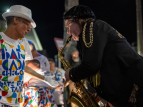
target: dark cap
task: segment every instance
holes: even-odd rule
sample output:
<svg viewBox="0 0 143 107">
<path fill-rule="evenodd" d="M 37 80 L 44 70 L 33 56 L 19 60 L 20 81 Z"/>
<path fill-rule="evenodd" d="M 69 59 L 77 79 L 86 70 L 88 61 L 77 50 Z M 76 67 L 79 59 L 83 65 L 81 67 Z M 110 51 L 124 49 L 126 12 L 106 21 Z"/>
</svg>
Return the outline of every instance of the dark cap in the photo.
<svg viewBox="0 0 143 107">
<path fill-rule="evenodd" d="M 71 9 L 66 12 L 63 16 L 64 19 L 77 18 L 85 19 L 88 18 L 96 18 L 96 17 L 93 12 L 89 7 L 82 5 L 78 5 L 71 8 Z"/>
</svg>

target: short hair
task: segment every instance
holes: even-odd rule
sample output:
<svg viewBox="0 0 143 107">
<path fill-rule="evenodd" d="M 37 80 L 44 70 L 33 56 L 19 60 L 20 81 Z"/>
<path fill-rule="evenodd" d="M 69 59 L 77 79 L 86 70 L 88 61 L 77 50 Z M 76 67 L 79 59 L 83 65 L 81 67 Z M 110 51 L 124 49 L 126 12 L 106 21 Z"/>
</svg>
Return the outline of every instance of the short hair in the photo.
<svg viewBox="0 0 143 107">
<path fill-rule="evenodd" d="M 48 61 L 50 61 L 54 63 L 55 63 L 54 59 L 50 58 L 48 58 Z"/>
<path fill-rule="evenodd" d="M 15 16 L 8 16 L 7 18 L 6 16 L 7 25 L 9 25 L 13 23 L 14 23 L 14 17 L 17 17 Z M 23 18 L 20 17 L 16 18 L 20 21 L 22 21 Z"/>
<path fill-rule="evenodd" d="M 13 23 L 14 21 L 14 16 L 10 16 L 6 17 L 6 19 L 7 25 L 9 25 Z"/>
<path fill-rule="evenodd" d="M 39 60 L 35 59 L 31 60 L 29 60 L 27 64 L 31 63 L 38 67 L 39 68 L 40 68 L 40 64 Z"/>
<path fill-rule="evenodd" d="M 32 51 L 31 49 L 32 52 L 36 50 L 34 43 L 32 41 L 28 40 L 29 45 L 32 47 Z"/>
</svg>

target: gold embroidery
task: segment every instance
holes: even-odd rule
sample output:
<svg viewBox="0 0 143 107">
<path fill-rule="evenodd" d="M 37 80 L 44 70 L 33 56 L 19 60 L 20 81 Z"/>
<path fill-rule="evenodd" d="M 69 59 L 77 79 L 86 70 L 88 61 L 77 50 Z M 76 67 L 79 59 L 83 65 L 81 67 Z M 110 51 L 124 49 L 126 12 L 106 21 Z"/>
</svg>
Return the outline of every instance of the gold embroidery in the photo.
<svg viewBox="0 0 143 107">
<path fill-rule="evenodd" d="M 112 27 L 116 32 L 119 37 L 122 38 L 126 38 L 121 34 L 117 31 L 117 30 Z"/>
<path fill-rule="evenodd" d="M 124 38 L 123 34 L 122 36 L 116 29 L 117 34 L 120 38 Z"/>
<path fill-rule="evenodd" d="M 86 42 L 85 33 L 87 23 L 85 23 L 83 30 L 83 34 L 82 35 L 84 43 L 87 48 L 91 47 L 93 42 L 93 22 L 90 23 L 89 34 L 90 42 L 88 43 Z"/>
<path fill-rule="evenodd" d="M 100 70 L 98 73 L 91 76 L 90 75 L 90 80 L 88 80 L 92 83 L 93 83 L 94 88 L 95 87 L 98 87 L 100 84 L 100 77 L 101 79 L 100 74 Z"/>
</svg>

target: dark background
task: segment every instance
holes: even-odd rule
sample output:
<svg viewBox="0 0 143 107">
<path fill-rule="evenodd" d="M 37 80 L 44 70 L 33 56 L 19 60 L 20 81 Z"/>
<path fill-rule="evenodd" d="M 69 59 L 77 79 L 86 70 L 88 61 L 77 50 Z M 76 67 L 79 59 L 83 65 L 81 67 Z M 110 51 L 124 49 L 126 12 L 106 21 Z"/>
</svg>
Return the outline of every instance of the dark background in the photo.
<svg viewBox="0 0 143 107">
<path fill-rule="evenodd" d="M 54 42 L 54 37 L 63 38 L 63 19 L 62 17 L 65 10 L 64 11 L 65 0 L 0 0 L 0 17 L 2 20 L 1 14 L 7 10 L 10 6 L 15 5 L 23 5 L 31 9 L 32 11 L 33 18 L 37 25 L 37 27 L 35 28 L 40 40 L 43 47 L 43 48 L 47 50 L 48 56 L 54 58 L 54 55 L 56 55 L 58 51 Z M 136 4 L 135 0 L 79 0 L 79 4 L 82 4 L 90 7 L 94 12 L 97 18 L 105 21 L 111 25 L 113 27 L 118 30 L 121 34 L 125 36 L 129 42 L 131 44 L 137 40 L 136 31 Z"/>
</svg>

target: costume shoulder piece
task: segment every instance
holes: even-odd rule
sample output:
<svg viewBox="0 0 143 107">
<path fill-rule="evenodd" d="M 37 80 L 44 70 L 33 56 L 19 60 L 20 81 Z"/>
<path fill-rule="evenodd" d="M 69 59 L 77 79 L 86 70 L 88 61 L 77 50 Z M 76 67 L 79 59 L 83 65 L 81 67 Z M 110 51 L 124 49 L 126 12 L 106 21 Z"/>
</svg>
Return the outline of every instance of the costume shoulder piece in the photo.
<svg viewBox="0 0 143 107">
<path fill-rule="evenodd" d="M 94 20 L 90 20 L 85 23 L 84 27 L 83 27 L 82 38 L 83 38 L 83 41 L 85 45 L 87 48 L 90 48 L 92 46 L 92 43 L 93 43 L 93 22 Z M 88 34 L 89 36 L 86 36 L 86 32 L 89 32 L 89 34 Z M 89 27 L 87 27 L 87 24 L 90 23 Z M 89 40 L 89 42 L 87 42 L 86 38 Z M 86 37 L 85 37 L 86 36 Z"/>
</svg>

